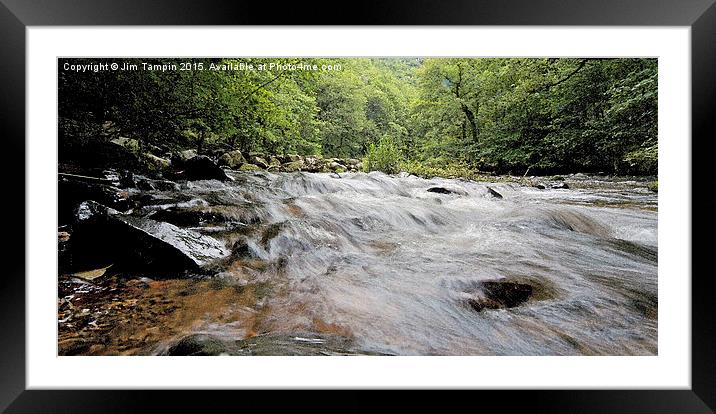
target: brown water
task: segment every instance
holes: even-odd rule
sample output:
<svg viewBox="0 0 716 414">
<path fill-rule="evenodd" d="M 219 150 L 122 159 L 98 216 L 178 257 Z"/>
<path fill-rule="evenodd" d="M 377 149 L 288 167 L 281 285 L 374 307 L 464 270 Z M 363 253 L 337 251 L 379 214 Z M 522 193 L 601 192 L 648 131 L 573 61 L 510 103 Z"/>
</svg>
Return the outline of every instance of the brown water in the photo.
<svg viewBox="0 0 716 414">
<path fill-rule="evenodd" d="M 234 249 L 231 259 L 218 265 L 212 280 L 139 281 L 134 275 L 108 275 L 92 283 L 104 290 L 97 300 L 87 299 L 87 321 L 60 323 L 60 353 L 111 354 L 160 354 L 185 335 L 198 333 L 232 342 L 281 334 L 302 341 L 306 335 L 347 339 L 351 352 L 409 355 L 569 355 L 573 354 L 650 355 L 657 353 L 657 196 L 647 190 L 644 181 L 606 180 L 577 176 L 567 180 L 571 189 L 544 190 L 512 184 L 492 184 L 367 173 L 341 175 L 293 173 L 231 173 L 235 182 L 200 181 L 183 184 L 180 208 L 162 212 L 168 205 L 147 207 L 134 213 L 168 221 L 210 235 Z M 527 296 L 505 307 L 485 286 L 507 286 L 506 292 L 523 292 Z M 82 285 L 64 278 L 60 294 L 72 295 Z M 426 191 L 436 186 L 455 191 L 452 195 Z M 490 195 L 488 187 L 503 195 L 501 199 Z M 81 312 L 81 299 L 72 312 Z M 83 338 L 83 346 L 76 347 L 77 338 Z M 191 219 L 198 210 L 202 220 Z"/>
</svg>

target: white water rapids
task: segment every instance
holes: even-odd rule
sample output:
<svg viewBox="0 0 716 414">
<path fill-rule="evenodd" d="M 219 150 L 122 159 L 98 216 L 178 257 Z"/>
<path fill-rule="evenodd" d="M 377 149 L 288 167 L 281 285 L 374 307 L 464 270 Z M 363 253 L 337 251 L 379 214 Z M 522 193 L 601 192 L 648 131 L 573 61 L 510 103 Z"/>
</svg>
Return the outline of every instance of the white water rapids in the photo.
<svg viewBox="0 0 716 414">
<path fill-rule="evenodd" d="M 231 173 L 234 182 L 202 181 L 186 183 L 182 193 L 194 208 L 204 208 L 230 218 L 231 225 L 209 224 L 193 227 L 232 246 L 245 247 L 220 269 L 219 277 L 240 282 L 269 284 L 271 293 L 257 305 L 265 309 L 262 325 L 269 331 L 294 333 L 312 331 L 318 322 L 351 339 L 356 348 L 369 352 L 406 355 L 651 355 L 657 353 L 657 196 L 635 181 L 602 181 L 584 177 L 567 180 L 571 189 L 545 190 L 513 184 L 490 184 L 437 178 L 428 180 L 412 176 L 388 176 L 382 173 L 333 175 L 297 173 Z M 532 286 L 532 294 L 527 301 L 511 308 L 475 310 L 465 302 L 484 281 L 508 281 Z M 238 340 L 235 328 L 216 323 L 206 333 Z M 443 194 L 426 191 L 432 187 L 442 187 L 455 193 Z M 267 264 L 263 267 L 245 266 L 249 259 Z M 488 187 L 503 195 L 503 199 L 490 195 Z"/>
</svg>

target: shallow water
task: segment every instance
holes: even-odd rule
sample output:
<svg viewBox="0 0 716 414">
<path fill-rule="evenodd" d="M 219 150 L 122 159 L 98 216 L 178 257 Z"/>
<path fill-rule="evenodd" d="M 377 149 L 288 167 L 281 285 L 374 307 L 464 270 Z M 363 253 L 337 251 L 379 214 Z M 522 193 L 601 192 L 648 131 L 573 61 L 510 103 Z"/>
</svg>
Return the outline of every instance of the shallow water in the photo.
<svg viewBox="0 0 716 414">
<path fill-rule="evenodd" d="M 388 176 L 381 173 L 342 174 L 263 173 L 231 173 L 235 182 L 199 181 L 186 183 L 182 191 L 186 207 L 212 213 L 203 221 L 182 225 L 213 236 L 235 249 L 230 261 L 217 265 L 218 278 L 229 284 L 264 287 L 265 294 L 247 306 L 253 310 L 251 330 L 241 326 L 241 319 L 222 323 L 221 318 L 204 315 L 200 324 L 195 323 L 182 334 L 201 333 L 237 341 L 261 333 L 320 332 L 351 339 L 352 348 L 371 353 L 413 355 L 569 355 L 574 354 L 649 355 L 657 353 L 657 196 L 647 190 L 645 182 L 622 180 L 618 182 L 578 176 L 567 180 L 571 189 L 545 190 L 511 184 L 491 184 L 454 180 Z M 468 302 L 479 295 L 484 281 L 508 281 L 531 286 L 530 299 L 511 308 L 475 310 Z M 182 335 L 164 339 L 153 352 L 159 352 Z M 443 187 L 455 193 L 443 194 L 426 191 L 432 187 Z M 488 187 L 504 197 L 491 196 Z M 140 214 L 152 214 L 151 207 Z"/>
</svg>

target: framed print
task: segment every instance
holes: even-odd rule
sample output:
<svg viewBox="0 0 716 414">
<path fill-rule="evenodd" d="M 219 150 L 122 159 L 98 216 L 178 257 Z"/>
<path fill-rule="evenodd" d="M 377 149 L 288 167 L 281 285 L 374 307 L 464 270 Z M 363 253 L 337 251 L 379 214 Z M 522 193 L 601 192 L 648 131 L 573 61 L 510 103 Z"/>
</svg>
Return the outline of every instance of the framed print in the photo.
<svg viewBox="0 0 716 414">
<path fill-rule="evenodd" d="M 2 408 L 10 412 L 40 411 L 57 406 L 67 411 L 132 410 L 169 393 L 168 407 L 202 407 L 194 394 L 156 390 L 334 389 L 346 409 L 370 409 L 357 389 L 465 389 L 506 404 L 515 410 L 712 412 L 715 405 L 713 310 L 708 273 L 696 271 L 694 253 L 709 247 L 692 238 L 711 229 L 691 195 L 704 193 L 708 150 L 700 149 L 710 137 L 716 9 L 710 1 L 581 4 L 505 2 L 355 5 L 353 11 L 319 23 L 310 8 L 295 4 L 269 15 L 259 3 L 154 3 L 133 14 L 131 4 L 57 2 L 34 4 L 3 0 L 3 135 L 6 139 L 8 179 L 15 211 L 11 224 L 23 223 L 24 243 L 10 243 L 13 269 L 2 280 Z M 209 397 L 231 410 L 234 392 Z M 294 398 L 277 403 L 293 409 Z"/>
</svg>

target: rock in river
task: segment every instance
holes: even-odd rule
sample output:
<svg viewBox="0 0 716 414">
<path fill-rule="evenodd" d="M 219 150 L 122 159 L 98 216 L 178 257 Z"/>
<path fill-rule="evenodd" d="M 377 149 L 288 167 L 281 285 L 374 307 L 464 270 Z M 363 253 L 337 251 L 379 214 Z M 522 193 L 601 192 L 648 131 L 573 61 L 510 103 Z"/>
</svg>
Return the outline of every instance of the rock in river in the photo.
<svg viewBox="0 0 716 414">
<path fill-rule="evenodd" d="M 468 293 L 466 291 L 467 299 L 467 304 L 474 310 L 479 312 L 485 309 L 496 309 L 513 308 L 527 301 L 533 295 L 533 288 L 531 285 L 505 281 L 486 281 L 481 283 L 476 291 Z"/>
<path fill-rule="evenodd" d="M 220 241 L 187 229 L 183 229 L 171 224 L 140 217 L 122 215 L 113 210 L 93 201 L 87 201 L 80 204 L 75 214 L 75 232 L 73 236 L 73 260 L 84 265 L 101 262 L 119 263 L 122 268 L 140 271 L 169 272 L 200 271 L 216 261 L 227 257 L 230 253 Z"/>
<path fill-rule="evenodd" d="M 465 190 L 457 188 L 449 187 L 451 188 L 445 187 L 439 187 L 435 186 L 437 187 L 431 187 L 426 190 L 430 192 L 441 194 L 451 194 L 466 195 L 467 193 Z"/>
<path fill-rule="evenodd" d="M 488 194 L 492 197 L 500 199 L 504 198 L 503 197 L 503 196 L 495 190 L 488 186 L 486 186 L 487 191 L 488 189 Z"/>
<path fill-rule="evenodd" d="M 222 168 L 219 166 L 207 156 L 202 155 L 198 155 L 184 162 L 184 177 L 188 180 L 207 180 L 214 179 L 222 181 L 230 180 Z"/>
</svg>

